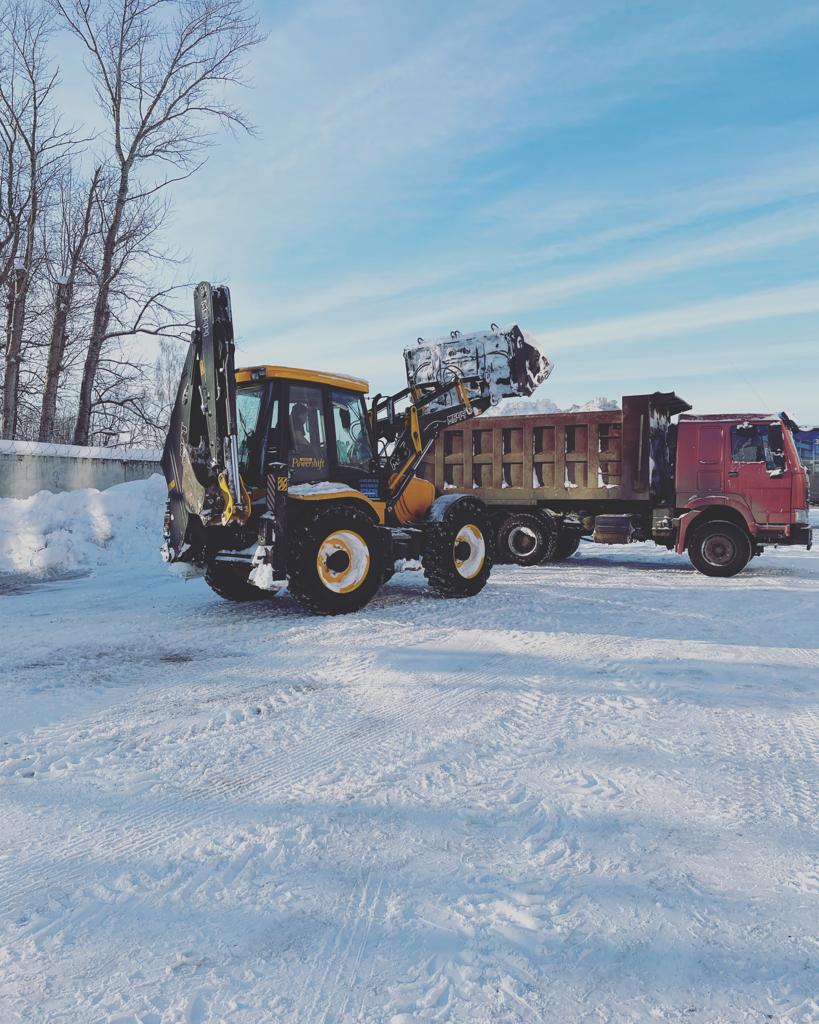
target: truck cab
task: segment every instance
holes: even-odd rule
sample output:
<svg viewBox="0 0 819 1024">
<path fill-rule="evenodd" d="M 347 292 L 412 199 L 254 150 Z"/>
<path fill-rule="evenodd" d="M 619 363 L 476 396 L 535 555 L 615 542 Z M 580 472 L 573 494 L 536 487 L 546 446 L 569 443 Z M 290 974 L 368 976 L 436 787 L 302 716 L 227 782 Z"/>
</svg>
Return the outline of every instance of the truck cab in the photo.
<svg viewBox="0 0 819 1024">
<path fill-rule="evenodd" d="M 807 473 L 800 461 L 793 437 L 793 424 L 786 415 L 751 413 L 731 415 L 680 416 L 677 430 L 676 501 L 680 517 L 676 549 L 681 552 L 691 545 L 695 533 L 702 533 L 709 521 L 731 523 L 748 538 L 752 555 L 760 553 L 766 544 L 811 546 L 811 532 L 808 524 L 809 484 Z M 721 543 L 705 551 L 705 558 L 716 559 L 715 569 L 727 558 L 731 544 Z"/>
</svg>

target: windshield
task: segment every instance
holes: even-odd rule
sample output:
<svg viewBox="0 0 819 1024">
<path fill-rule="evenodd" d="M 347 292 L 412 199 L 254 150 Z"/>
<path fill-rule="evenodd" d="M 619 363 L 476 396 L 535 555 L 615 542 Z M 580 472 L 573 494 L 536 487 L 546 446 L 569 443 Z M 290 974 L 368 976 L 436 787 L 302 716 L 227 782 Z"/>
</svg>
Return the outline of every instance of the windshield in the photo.
<svg viewBox="0 0 819 1024">
<path fill-rule="evenodd" d="M 372 454 L 364 404 L 360 396 L 355 393 L 343 391 L 333 391 L 331 397 L 338 463 L 340 467 L 349 467 L 369 472 L 372 458 Z"/>
<path fill-rule="evenodd" d="M 785 456 L 782 426 L 777 424 L 744 423 L 731 427 L 731 437 L 732 459 L 733 463 L 764 463 L 769 472 L 780 474 L 785 470 Z"/>
<path fill-rule="evenodd" d="M 240 471 L 244 477 L 248 475 L 248 467 L 251 455 L 249 450 L 253 440 L 252 436 L 257 426 L 264 386 L 237 389 L 236 401 L 237 417 L 237 427 Z"/>
</svg>

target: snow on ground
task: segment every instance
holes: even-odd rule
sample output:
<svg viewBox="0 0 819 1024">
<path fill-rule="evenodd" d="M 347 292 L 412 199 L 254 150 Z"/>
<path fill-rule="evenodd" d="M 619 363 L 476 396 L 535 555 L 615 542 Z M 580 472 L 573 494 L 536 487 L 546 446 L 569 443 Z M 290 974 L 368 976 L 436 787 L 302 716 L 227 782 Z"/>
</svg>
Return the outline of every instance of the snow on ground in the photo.
<svg viewBox="0 0 819 1024">
<path fill-rule="evenodd" d="M 148 565 L 155 561 L 157 553 L 157 536 L 161 536 L 161 517 L 166 488 L 163 478 L 157 474 L 148 479 L 120 484 L 103 491 L 84 489 L 55 494 L 44 490 L 26 499 L 0 499 L 0 589 L 3 581 L 2 573 L 55 574 L 89 569 L 99 565 L 120 565 L 127 561 Z"/>
<path fill-rule="evenodd" d="M 3 1023 L 350 1022 L 806 1022 L 819 1018 L 816 928 L 819 899 L 817 805 L 819 653 L 816 628 L 818 552 L 771 550 L 733 581 L 708 580 L 681 559 L 649 546 L 605 549 L 585 545 L 568 564 L 534 569 L 499 568 L 478 599 L 446 602 L 430 596 L 419 573 L 401 573 L 361 614 L 337 619 L 308 618 L 287 596 L 251 606 L 228 605 L 158 560 L 161 487 L 151 483 L 30 500 L 22 544 L 36 568 L 58 566 L 75 578 L 22 574 L 23 557 L 2 549 L 17 571 L 0 579 L 3 659 L 0 764 L 0 1019 Z M 35 536 L 56 547 L 65 532 L 86 554 L 42 558 Z M 5 532 L 17 513 L 3 501 L 0 516 Z"/>
</svg>

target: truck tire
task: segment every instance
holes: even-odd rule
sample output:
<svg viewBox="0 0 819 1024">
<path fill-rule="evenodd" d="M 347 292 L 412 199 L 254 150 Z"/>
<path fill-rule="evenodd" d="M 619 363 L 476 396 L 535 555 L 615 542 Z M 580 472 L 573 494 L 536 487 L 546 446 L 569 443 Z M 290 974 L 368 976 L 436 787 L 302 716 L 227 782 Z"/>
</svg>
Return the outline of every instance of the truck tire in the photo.
<svg viewBox="0 0 819 1024">
<path fill-rule="evenodd" d="M 491 522 L 483 503 L 473 498 L 464 498 L 451 505 L 439 520 L 431 522 L 428 526 L 422 558 L 423 569 L 431 588 L 442 596 L 456 598 L 474 596 L 482 590 L 488 580 L 493 562 L 494 548 Z"/>
<path fill-rule="evenodd" d="M 334 615 L 357 611 L 368 603 L 380 587 L 385 571 L 383 546 L 377 527 L 371 516 L 361 510 L 340 503 L 327 503 L 309 518 L 292 529 L 288 589 L 296 601 L 305 609 L 316 614 Z"/>
<path fill-rule="evenodd" d="M 713 577 L 731 577 L 739 573 L 748 563 L 752 554 L 752 546 L 751 539 L 745 531 L 733 523 L 725 521 L 711 521 L 700 526 L 693 534 L 688 544 L 688 552 L 690 560 L 697 570 L 706 575 Z"/>
<path fill-rule="evenodd" d="M 212 560 L 207 564 L 205 574 L 205 581 L 215 593 L 224 599 L 236 602 L 244 602 L 268 600 L 275 596 L 274 592 L 263 590 L 248 582 L 250 567 L 249 563 Z"/>
<path fill-rule="evenodd" d="M 514 513 L 505 517 L 497 531 L 497 549 L 499 560 L 508 563 L 524 566 L 534 566 L 551 559 L 556 539 L 556 533 L 539 517 L 525 513 Z"/>
<path fill-rule="evenodd" d="M 553 562 L 557 562 L 565 560 L 571 557 L 578 549 L 580 542 L 580 534 L 575 531 L 565 531 L 558 537 L 554 552 L 549 561 Z"/>
</svg>

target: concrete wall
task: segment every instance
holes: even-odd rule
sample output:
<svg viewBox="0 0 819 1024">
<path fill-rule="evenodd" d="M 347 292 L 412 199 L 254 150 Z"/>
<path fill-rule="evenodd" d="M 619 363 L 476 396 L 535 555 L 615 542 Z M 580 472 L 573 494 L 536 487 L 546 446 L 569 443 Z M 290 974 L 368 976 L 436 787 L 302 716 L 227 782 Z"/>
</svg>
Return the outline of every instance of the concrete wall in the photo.
<svg viewBox="0 0 819 1024">
<path fill-rule="evenodd" d="M 149 477 L 154 473 L 161 473 L 159 462 L 160 452 L 149 450 L 132 451 L 117 449 L 85 448 L 20 442 L 0 441 L 0 497 L 26 498 L 42 490 L 57 492 L 86 488 L 104 489 L 127 481 Z"/>
</svg>

